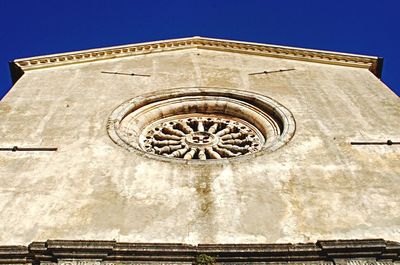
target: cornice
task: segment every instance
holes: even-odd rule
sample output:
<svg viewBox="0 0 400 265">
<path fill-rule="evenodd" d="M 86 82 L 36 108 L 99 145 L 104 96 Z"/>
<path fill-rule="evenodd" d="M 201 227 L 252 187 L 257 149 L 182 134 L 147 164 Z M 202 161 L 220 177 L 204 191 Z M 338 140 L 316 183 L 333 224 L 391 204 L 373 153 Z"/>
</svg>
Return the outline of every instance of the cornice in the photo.
<svg viewBox="0 0 400 265">
<path fill-rule="evenodd" d="M 380 58 L 377 57 L 316 50 L 264 44 L 199 37 L 185 38 L 150 42 L 128 45 L 79 51 L 74 52 L 34 57 L 14 60 L 10 65 L 11 70 L 16 79 L 26 71 L 37 69 L 89 62 L 140 55 L 169 51 L 197 48 L 198 49 L 203 49 L 250 54 L 271 57 L 289 59 L 312 62 L 364 68 L 368 69 L 379 77 L 380 75 Z"/>
<path fill-rule="evenodd" d="M 93 264 L 89 262 L 95 260 L 94 264 L 142 264 L 163 264 L 167 263 L 178 264 L 194 264 L 198 255 L 203 254 L 214 258 L 218 264 L 238 264 L 238 262 L 255 263 L 276 265 L 278 263 L 330 265 L 392 265 L 400 260 L 400 243 L 378 239 L 369 239 L 367 240 L 341 240 L 319 241 L 315 243 L 293 244 L 202 244 L 198 245 L 155 243 L 119 243 L 115 241 L 51 240 L 44 242 L 34 242 L 27 246 L 0 246 L 0 264 L 51 264 L 55 263 L 68 264 L 61 261 L 81 260 L 88 261 L 79 264 Z M 342 262 L 347 260 L 351 262 Z"/>
</svg>

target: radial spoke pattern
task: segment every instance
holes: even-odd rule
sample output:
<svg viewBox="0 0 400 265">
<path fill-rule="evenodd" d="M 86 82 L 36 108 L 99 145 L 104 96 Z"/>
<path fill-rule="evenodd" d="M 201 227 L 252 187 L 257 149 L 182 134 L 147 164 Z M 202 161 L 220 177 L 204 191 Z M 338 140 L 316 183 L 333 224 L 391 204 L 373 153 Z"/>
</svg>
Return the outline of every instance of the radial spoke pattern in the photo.
<svg viewBox="0 0 400 265">
<path fill-rule="evenodd" d="M 141 140 L 141 145 L 144 150 L 151 153 L 168 157 L 180 158 L 188 160 L 195 159 L 201 160 L 216 159 L 235 157 L 251 153 L 261 149 L 262 143 L 256 131 L 242 122 L 235 120 L 235 121 L 224 118 L 214 117 L 203 117 L 193 117 L 177 119 L 155 123 L 147 131 L 143 132 L 144 136 Z"/>
</svg>

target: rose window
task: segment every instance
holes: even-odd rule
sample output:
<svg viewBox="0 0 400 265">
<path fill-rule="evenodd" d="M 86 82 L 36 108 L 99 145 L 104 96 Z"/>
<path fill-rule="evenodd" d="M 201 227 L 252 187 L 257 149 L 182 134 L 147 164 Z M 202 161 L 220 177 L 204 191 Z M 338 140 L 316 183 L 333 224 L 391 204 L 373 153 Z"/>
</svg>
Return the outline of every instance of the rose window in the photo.
<svg viewBox="0 0 400 265">
<path fill-rule="evenodd" d="M 261 133 L 253 126 L 246 121 L 229 117 L 202 115 L 189 115 L 155 122 L 148 127 L 140 138 L 140 144 L 143 150 L 147 152 L 168 157 L 188 159 L 198 159 L 202 160 L 235 157 L 260 150 L 264 141 Z"/>
<path fill-rule="evenodd" d="M 130 151 L 138 151 L 154 158 L 211 161 L 236 158 L 259 152 L 271 152 L 286 144 L 293 136 L 295 129 L 295 124 L 292 114 L 285 107 L 268 97 L 261 95 L 243 91 L 218 88 L 188 88 L 162 91 L 137 97 L 120 105 L 111 115 L 108 122 L 108 132 L 112 140 L 117 144 Z"/>
</svg>

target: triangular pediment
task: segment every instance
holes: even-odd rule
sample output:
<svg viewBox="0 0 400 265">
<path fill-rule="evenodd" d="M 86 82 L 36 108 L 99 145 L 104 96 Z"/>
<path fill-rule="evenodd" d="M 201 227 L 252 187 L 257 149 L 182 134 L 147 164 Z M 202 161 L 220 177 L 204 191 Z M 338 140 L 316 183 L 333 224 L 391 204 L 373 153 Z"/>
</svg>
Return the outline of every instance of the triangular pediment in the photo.
<svg viewBox="0 0 400 265">
<path fill-rule="evenodd" d="M 189 49 L 203 49 L 256 55 L 270 57 L 296 60 L 326 64 L 330 64 L 369 69 L 373 73 L 380 78 L 382 63 L 382 58 L 371 56 L 359 55 L 326 51 L 273 45 L 211 38 L 199 37 L 191 37 L 177 39 L 165 40 L 127 45 L 85 50 L 73 52 L 41 56 L 13 60 L 10 65 L 14 82 L 26 71 L 43 68 L 53 67 L 72 64 L 82 63 L 133 56 L 170 51 Z"/>
</svg>

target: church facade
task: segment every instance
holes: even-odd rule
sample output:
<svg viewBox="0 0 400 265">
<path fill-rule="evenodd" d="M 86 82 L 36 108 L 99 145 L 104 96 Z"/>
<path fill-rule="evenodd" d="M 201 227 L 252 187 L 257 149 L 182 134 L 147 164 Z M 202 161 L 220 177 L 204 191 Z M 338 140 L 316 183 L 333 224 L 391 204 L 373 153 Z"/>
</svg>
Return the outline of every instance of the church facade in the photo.
<svg viewBox="0 0 400 265">
<path fill-rule="evenodd" d="M 19 59 L 9 63 L 14 85 L 0 103 L 0 264 L 147 264 L 274 263 L 370 265 L 391 265 L 399 262 L 400 242 L 400 109 L 399 98 L 380 81 L 383 59 L 376 57 L 199 37 L 193 37 Z"/>
</svg>

